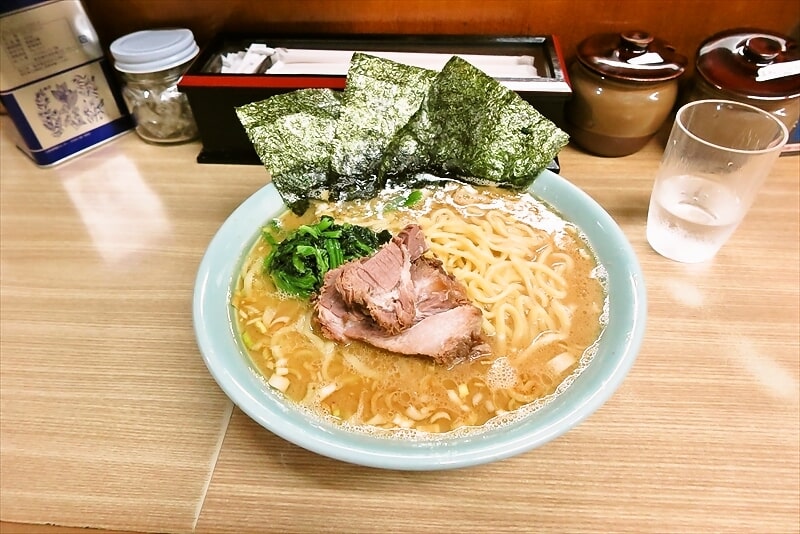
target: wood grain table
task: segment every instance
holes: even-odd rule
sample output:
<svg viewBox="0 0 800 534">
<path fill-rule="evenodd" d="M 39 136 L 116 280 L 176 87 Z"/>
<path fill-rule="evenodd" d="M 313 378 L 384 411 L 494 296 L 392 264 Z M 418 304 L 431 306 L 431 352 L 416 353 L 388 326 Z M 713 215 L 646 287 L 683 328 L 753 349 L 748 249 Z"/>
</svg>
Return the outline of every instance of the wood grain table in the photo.
<svg viewBox="0 0 800 534">
<path fill-rule="evenodd" d="M 663 147 L 655 140 L 637 154 L 615 159 L 596 158 L 569 146 L 561 152 L 562 175 L 592 195 L 620 224 L 640 259 L 648 292 L 649 314 L 645 338 L 637 362 L 619 390 L 601 409 L 575 429 L 543 447 L 494 464 L 443 472 L 397 472 L 358 467 L 315 455 L 276 437 L 235 408 L 214 382 L 203 363 L 193 336 L 191 310 L 195 272 L 211 237 L 236 206 L 265 184 L 266 172 L 259 166 L 201 165 L 194 162 L 200 143 L 163 147 L 147 145 L 131 133 L 52 169 L 38 169 L 13 145 L 10 121 L 0 117 L 0 520 L 2 533 L 76 533 L 74 527 L 137 532 L 673 532 L 792 533 L 800 530 L 800 156 L 781 158 L 742 225 L 714 260 L 697 266 L 672 262 L 652 252 L 644 236 L 649 193 Z"/>
</svg>

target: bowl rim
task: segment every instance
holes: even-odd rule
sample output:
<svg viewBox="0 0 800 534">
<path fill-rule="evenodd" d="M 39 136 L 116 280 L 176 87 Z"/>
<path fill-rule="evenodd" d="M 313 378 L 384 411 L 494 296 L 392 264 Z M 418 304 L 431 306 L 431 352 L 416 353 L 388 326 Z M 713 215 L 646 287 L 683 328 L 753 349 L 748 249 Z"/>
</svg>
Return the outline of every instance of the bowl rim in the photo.
<svg viewBox="0 0 800 534">
<path fill-rule="evenodd" d="M 473 435 L 425 440 L 388 439 L 349 431 L 336 425 L 310 418 L 294 404 L 285 402 L 253 367 L 237 336 L 230 303 L 233 285 L 244 256 L 250 249 L 264 223 L 286 208 L 272 182 L 263 186 L 238 206 L 215 233 L 199 265 L 194 287 L 192 313 L 195 336 L 204 363 L 219 386 L 232 402 L 258 424 L 280 437 L 312 452 L 349 463 L 378 468 L 415 471 L 460 468 L 497 461 L 534 449 L 558 437 L 576 426 L 602 406 L 618 388 L 636 360 L 644 335 L 647 312 L 647 296 L 640 264 L 627 238 L 612 217 L 585 192 L 561 176 L 545 169 L 528 190 L 581 229 L 607 273 L 609 302 L 608 323 L 598 343 L 598 350 L 592 361 L 562 393 L 539 409 L 518 421 Z"/>
</svg>

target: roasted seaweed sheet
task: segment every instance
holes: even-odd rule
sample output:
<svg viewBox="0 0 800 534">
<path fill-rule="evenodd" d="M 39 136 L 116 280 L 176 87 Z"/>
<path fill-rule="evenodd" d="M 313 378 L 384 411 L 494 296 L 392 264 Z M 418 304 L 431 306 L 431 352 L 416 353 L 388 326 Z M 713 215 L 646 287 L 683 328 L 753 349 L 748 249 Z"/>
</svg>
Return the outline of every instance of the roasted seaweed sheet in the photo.
<svg viewBox="0 0 800 534">
<path fill-rule="evenodd" d="M 437 76 L 420 108 L 395 137 L 383 158 L 380 175 L 392 177 L 424 172 L 442 176 L 453 176 L 472 183 L 484 184 L 488 183 L 513 188 L 524 188 L 529 186 L 568 141 L 568 136 L 517 94 L 459 57 L 454 55 Z"/>
<path fill-rule="evenodd" d="M 332 145 L 341 106 L 341 93 L 326 89 L 303 89 L 277 95 L 263 101 L 252 103 L 236 108 L 237 116 L 245 129 L 260 159 L 271 174 L 272 179 L 284 202 L 296 213 L 304 212 L 311 198 L 325 198 L 328 192 L 328 186 Z"/>
<path fill-rule="evenodd" d="M 354 53 L 344 92 L 339 93 L 326 89 L 303 89 L 276 96 L 235 109 L 241 122 L 286 204 L 297 213 L 302 213 L 312 198 L 352 199 L 374 197 L 390 178 L 393 182 L 416 181 L 424 173 L 456 178 L 475 184 L 491 184 L 518 189 L 527 188 L 568 142 L 568 136 L 521 97 L 461 58 L 453 56 L 439 73 L 362 53 Z"/>
<path fill-rule="evenodd" d="M 437 74 L 435 71 L 402 64 L 357 52 L 352 55 L 331 154 L 331 169 L 335 180 L 330 184 L 334 199 L 371 198 L 385 186 L 377 178 L 382 156 L 396 134 L 419 108 Z"/>
</svg>

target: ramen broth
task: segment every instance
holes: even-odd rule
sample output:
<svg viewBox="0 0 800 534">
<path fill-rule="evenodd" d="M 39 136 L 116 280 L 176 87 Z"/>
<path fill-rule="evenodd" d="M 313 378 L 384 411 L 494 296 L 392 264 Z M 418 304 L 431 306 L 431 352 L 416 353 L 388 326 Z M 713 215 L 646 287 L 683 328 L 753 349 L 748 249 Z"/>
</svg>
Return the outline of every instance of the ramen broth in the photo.
<svg viewBox="0 0 800 534">
<path fill-rule="evenodd" d="M 359 342 L 341 344 L 324 338 L 314 321 L 313 303 L 281 294 L 261 269 L 270 246 L 260 238 L 246 258 L 232 301 L 242 339 L 254 363 L 272 387 L 323 418 L 332 418 L 364 431 L 412 429 L 428 433 L 439 433 L 510 419 L 542 405 L 566 387 L 590 361 L 606 320 L 605 274 L 579 230 L 532 196 L 494 188 L 449 183 L 444 187 L 422 188 L 423 198 L 411 208 L 395 207 L 407 192 L 388 190 L 373 200 L 341 203 L 317 202 L 301 218 L 287 211 L 275 222 L 288 231 L 328 213 L 337 220 L 397 232 L 410 222 L 421 225 L 432 254 L 443 262 L 443 267 L 466 286 L 469 297 L 483 313 L 483 333 L 493 352 L 489 356 L 444 367 L 427 358 L 394 354 Z"/>
</svg>

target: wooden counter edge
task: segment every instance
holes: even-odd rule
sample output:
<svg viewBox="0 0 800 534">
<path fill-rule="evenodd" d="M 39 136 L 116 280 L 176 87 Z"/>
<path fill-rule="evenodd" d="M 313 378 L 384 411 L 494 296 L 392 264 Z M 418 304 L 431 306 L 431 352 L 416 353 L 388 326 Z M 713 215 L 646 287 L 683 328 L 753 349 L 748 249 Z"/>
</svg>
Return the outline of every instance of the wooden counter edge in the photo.
<svg viewBox="0 0 800 534">
<path fill-rule="evenodd" d="M 70 527 L 54 525 L 7 522 L 8 521 L 0 521 L 0 534 L 147 534 L 140 531 L 114 530 L 109 530 L 84 527 Z"/>
</svg>

